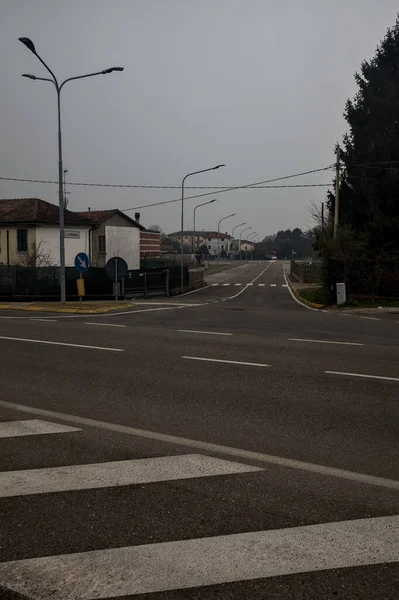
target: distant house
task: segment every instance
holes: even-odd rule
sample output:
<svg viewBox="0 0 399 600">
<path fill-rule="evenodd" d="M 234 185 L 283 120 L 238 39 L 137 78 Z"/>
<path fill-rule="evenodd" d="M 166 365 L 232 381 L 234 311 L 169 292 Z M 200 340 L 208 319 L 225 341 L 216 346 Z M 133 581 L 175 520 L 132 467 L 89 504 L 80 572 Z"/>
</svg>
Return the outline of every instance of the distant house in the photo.
<svg viewBox="0 0 399 600">
<path fill-rule="evenodd" d="M 228 254 L 230 251 L 230 244 L 231 236 L 226 233 L 211 231 L 179 231 L 177 232 L 173 232 L 167 236 L 174 241 L 175 241 L 191 247 L 194 240 L 194 247 L 198 248 L 206 244 L 209 254 L 213 255 L 217 255 L 218 251 Z"/>
<path fill-rule="evenodd" d="M 60 261 L 59 212 L 58 206 L 37 198 L 22 198 L 18 199 L 0 199 L 0 264 L 7 265 L 43 266 L 58 265 Z M 87 218 L 77 213 L 65 210 L 65 266 L 73 266 L 76 253 L 89 251 L 91 223 Z"/>
<path fill-rule="evenodd" d="M 90 250 L 91 265 L 95 267 L 104 267 L 108 259 L 114 256 L 119 256 L 125 259 L 130 269 L 140 269 L 140 258 L 156 257 L 160 255 L 160 233 L 148 231 L 139 221 L 140 213 L 135 213 L 135 220 L 116 208 L 108 210 L 91 210 L 77 213 L 91 222 L 92 226 Z"/>
</svg>

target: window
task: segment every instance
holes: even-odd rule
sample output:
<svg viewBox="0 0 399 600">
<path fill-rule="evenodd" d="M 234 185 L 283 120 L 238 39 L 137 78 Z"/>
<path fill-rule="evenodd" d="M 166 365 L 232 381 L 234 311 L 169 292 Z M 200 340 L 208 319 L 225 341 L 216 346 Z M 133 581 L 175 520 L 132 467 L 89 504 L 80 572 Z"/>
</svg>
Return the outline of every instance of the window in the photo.
<svg viewBox="0 0 399 600">
<path fill-rule="evenodd" d="M 221 250 L 224 250 L 224 244 L 221 245 Z"/>
<path fill-rule="evenodd" d="M 106 251 L 106 246 L 105 235 L 99 235 L 98 238 L 98 252 L 101 253 L 105 253 Z"/>
<path fill-rule="evenodd" d="M 210 243 L 208 246 L 209 251 L 211 248 L 212 248 Z"/>
<path fill-rule="evenodd" d="M 18 252 L 26 252 L 27 250 L 27 229 L 18 229 L 17 232 L 17 248 Z"/>
<path fill-rule="evenodd" d="M 208 238 L 208 242 L 211 242 L 211 238 Z"/>
<path fill-rule="evenodd" d="M 224 242 L 225 238 L 221 238 L 221 241 Z"/>
</svg>

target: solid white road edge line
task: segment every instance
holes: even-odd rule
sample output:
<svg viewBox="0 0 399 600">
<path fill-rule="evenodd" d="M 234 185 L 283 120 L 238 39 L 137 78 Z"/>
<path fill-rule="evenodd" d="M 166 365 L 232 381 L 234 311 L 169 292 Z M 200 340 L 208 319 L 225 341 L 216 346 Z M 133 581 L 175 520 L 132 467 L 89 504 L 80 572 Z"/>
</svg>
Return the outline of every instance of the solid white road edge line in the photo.
<svg viewBox="0 0 399 600">
<path fill-rule="evenodd" d="M 296 574 L 381 564 L 392 564 L 399 561 L 399 515 L 394 515 L 278 529 L 155 543 L 35 558 L 22 559 L 0 564 L 0 578 L 5 587 L 29 597 L 69 600 L 80 598 L 132 597 L 138 595 L 177 590 Z"/>
<path fill-rule="evenodd" d="M 219 363 L 232 364 L 248 366 L 265 367 L 270 367 L 271 365 L 259 363 L 246 362 L 218 359 L 208 358 L 202 357 L 186 356 L 182 356 L 183 359 L 202 361 Z"/>
<path fill-rule="evenodd" d="M 364 344 L 362 343 L 358 343 L 341 341 L 323 340 L 309 339 L 293 338 L 289 338 L 289 341 L 304 342 L 316 343 L 333 344 L 343 345 L 356 346 L 364 346 Z"/>
<path fill-rule="evenodd" d="M 124 349 L 104 347 L 77 344 L 53 341 L 32 339 L 15 337 L 4 336 L 0 336 L 0 340 L 17 341 L 28 342 L 42 344 L 62 346 L 79 348 L 100 350 L 118 352 L 124 352 Z"/>
<path fill-rule="evenodd" d="M 75 490 L 106 488 L 194 478 L 235 474 L 261 471 L 261 468 L 199 454 L 179 455 L 89 464 L 81 464 L 47 468 L 0 472 L 0 498 L 49 493 L 56 493 Z"/>
<path fill-rule="evenodd" d="M 178 332 L 189 333 L 200 334 L 213 335 L 230 336 L 234 335 L 232 333 L 218 332 L 208 331 L 188 330 L 182 329 L 178 329 Z"/>
<path fill-rule="evenodd" d="M 201 451 L 210 452 L 240 459 L 253 461 L 306 471 L 325 476 L 330 476 L 342 479 L 385 488 L 399 490 L 399 481 L 322 465 L 262 453 L 178 436 L 111 423 L 71 414 L 14 403 L 0 400 L 0 407 L 35 415 L 67 422 L 116 432 L 148 439 L 196 449 Z"/>
<path fill-rule="evenodd" d="M 286 276 L 284 268 L 284 264 L 282 264 L 283 275 L 285 280 L 286 284 L 288 290 L 295 302 L 309 310 L 313 311 L 320 312 L 319 309 L 314 308 L 307 305 L 299 300 L 293 292 Z"/>
<path fill-rule="evenodd" d="M 14 421 L 6 421 L 0 423 L 0 438 L 5 438 L 25 436 L 49 434 L 54 434 L 71 432 L 82 431 L 78 428 L 42 420 L 38 419 L 28 419 L 30 420 Z"/>
<path fill-rule="evenodd" d="M 366 317 L 364 316 L 359 318 L 363 319 L 377 321 L 378 321 L 382 320 L 380 318 Z"/>
<path fill-rule="evenodd" d="M 57 320 L 56 319 L 42 318 L 32 318 L 31 320 L 43 322 L 57 322 Z"/>
<path fill-rule="evenodd" d="M 399 382 L 399 378 L 392 377 L 386 376 L 370 375 L 366 374 L 354 373 L 347 372 L 329 371 L 325 371 L 326 375 L 327 374 L 356 377 L 362 378 L 375 379 L 380 380 L 395 381 Z"/>
<path fill-rule="evenodd" d="M 125 328 L 126 326 L 127 325 L 119 324 L 104 323 L 92 322 L 85 322 L 84 324 L 88 325 L 103 326 L 110 327 Z"/>
</svg>

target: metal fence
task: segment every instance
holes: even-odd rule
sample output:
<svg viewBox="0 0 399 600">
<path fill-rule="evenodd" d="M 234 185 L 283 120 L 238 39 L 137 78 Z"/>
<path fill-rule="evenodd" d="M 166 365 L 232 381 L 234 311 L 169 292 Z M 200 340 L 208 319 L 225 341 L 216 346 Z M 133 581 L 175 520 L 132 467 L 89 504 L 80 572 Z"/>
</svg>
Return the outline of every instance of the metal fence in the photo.
<svg viewBox="0 0 399 600">
<path fill-rule="evenodd" d="M 320 283 L 322 280 L 322 266 L 321 261 L 313 261 L 309 262 L 303 261 L 291 261 L 291 277 L 297 281 L 303 283 Z"/>
</svg>

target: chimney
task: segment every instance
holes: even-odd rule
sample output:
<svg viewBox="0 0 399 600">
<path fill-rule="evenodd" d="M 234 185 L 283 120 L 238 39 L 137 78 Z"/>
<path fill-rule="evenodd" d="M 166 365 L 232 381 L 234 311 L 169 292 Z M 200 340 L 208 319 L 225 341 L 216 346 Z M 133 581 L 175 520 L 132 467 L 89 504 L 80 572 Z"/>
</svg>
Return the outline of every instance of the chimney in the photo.
<svg viewBox="0 0 399 600">
<path fill-rule="evenodd" d="M 135 219 L 139 224 L 140 220 L 140 213 L 138 212 L 136 212 L 134 216 L 135 216 Z"/>
</svg>

